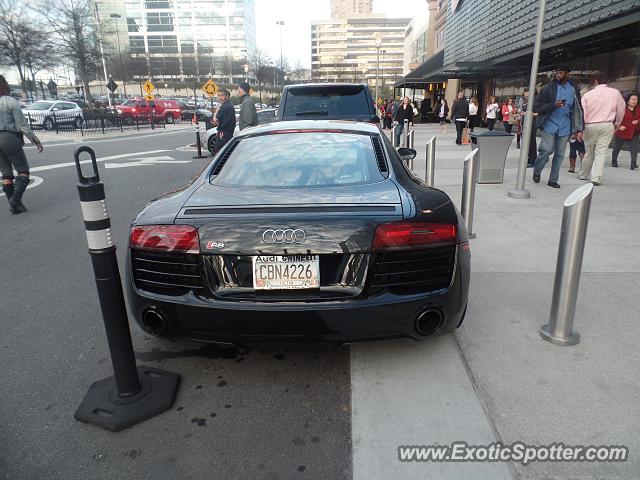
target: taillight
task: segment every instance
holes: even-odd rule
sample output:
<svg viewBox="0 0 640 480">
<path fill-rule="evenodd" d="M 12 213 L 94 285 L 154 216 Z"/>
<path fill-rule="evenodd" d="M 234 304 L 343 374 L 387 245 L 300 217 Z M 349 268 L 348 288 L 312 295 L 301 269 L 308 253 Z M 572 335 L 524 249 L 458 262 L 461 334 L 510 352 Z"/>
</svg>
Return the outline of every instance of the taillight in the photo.
<svg viewBox="0 0 640 480">
<path fill-rule="evenodd" d="M 376 230 L 372 246 L 373 251 L 413 248 L 432 245 L 433 244 L 457 242 L 457 226 L 452 224 L 424 223 L 420 222 L 394 222 L 379 225 Z"/>
<path fill-rule="evenodd" d="M 180 252 L 194 254 L 200 253 L 200 249 L 198 233 L 194 227 L 186 225 L 151 225 L 147 226 L 136 226 L 131 228 L 130 235 L 130 248 L 162 251 L 169 252 Z"/>
<path fill-rule="evenodd" d="M 136 112 L 136 109 L 134 108 L 132 108 L 132 112 Z"/>
</svg>

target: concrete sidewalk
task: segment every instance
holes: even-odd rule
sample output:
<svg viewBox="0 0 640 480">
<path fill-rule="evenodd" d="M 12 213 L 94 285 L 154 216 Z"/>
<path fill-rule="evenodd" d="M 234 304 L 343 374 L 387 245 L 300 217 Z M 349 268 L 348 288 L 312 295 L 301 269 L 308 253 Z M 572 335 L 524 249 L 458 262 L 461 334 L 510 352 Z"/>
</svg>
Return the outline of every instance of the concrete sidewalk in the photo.
<svg viewBox="0 0 640 480">
<path fill-rule="evenodd" d="M 543 171 L 541 184 L 532 183 L 532 169 L 527 169 L 526 187 L 531 193 L 531 199 L 517 201 L 506 196 L 514 188 L 519 154 L 514 140 L 508 156 L 503 184 L 477 185 L 474 227 L 477 238 L 472 241 L 472 280 L 467 318 L 455 335 L 470 369 L 472 380 L 501 441 L 506 444 L 519 441 L 534 445 L 562 442 L 566 445 L 625 445 L 629 447 L 629 460 L 623 463 L 578 463 L 554 462 L 515 466 L 518 477 L 535 479 L 552 478 L 612 478 L 637 479 L 640 471 L 640 383 L 636 367 L 640 364 L 638 289 L 640 282 L 640 257 L 637 246 L 640 235 L 640 174 L 629 170 L 628 152 L 621 153 L 620 168 L 605 167 L 602 185 L 594 190 L 575 325 L 582 341 L 573 347 L 558 347 L 540 339 L 537 328 L 548 322 L 560 230 L 563 202 L 570 193 L 584 183 L 568 172 L 566 161 L 560 176 L 561 190 L 546 186 L 549 166 Z M 433 135 L 437 135 L 435 186 L 447 192 L 460 205 L 463 160 L 471 147 L 454 145 L 455 133 L 440 134 L 438 125 L 416 125 L 415 144 L 418 154 L 414 165 L 418 175 L 424 179 L 425 143 Z"/>
</svg>

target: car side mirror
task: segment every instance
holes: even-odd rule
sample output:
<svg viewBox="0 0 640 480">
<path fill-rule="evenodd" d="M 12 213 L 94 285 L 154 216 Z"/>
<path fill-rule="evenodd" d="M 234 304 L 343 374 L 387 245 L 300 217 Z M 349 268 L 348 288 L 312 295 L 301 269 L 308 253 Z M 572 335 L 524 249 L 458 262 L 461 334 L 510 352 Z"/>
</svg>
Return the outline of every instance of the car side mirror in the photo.
<svg viewBox="0 0 640 480">
<path fill-rule="evenodd" d="M 398 154 L 403 161 L 407 161 L 411 160 L 415 158 L 417 154 L 417 151 L 413 149 L 405 148 L 399 148 L 397 151 Z"/>
</svg>

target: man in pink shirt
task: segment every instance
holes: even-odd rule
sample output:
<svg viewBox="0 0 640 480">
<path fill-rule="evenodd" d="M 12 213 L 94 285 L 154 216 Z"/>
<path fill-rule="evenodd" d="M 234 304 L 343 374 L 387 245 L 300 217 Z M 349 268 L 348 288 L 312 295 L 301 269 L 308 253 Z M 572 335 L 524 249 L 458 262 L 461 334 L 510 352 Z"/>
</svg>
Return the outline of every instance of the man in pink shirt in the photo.
<svg viewBox="0 0 640 480">
<path fill-rule="evenodd" d="M 607 86 L 607 76 L 603 73 L 597 73 L 594 78 L 595 88 L 585 94 L 582 98 L 582 104 L 585 122 L 584 141 L 586 152 L 581 167 L 578 178 L 582 180 L 591 180 L 594 185 L 601 185 L 601 181 L 608 147 L 614 134 L 615 127 L 621 123 L 624 117 L 625 109 L 625 101 L 618 90 Z"/>
</svg>

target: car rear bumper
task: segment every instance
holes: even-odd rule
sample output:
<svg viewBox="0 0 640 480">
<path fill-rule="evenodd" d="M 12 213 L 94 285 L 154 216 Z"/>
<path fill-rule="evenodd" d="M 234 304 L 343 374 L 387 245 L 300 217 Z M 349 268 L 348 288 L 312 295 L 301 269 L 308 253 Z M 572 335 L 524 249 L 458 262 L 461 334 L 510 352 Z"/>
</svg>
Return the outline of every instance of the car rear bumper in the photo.
<svg viewBox="0 0 640 480">
<path fill-rule="evenodd" d="M 317 342 L 346 343 L 393 338 L 410 338 L 419 340 L 427 336 L 418 332 L 416 321 L 421 314 L 428 311 L 441 315 L 441 324 L 432 335 L 450 332 L 460 325 L 466 310 L 469 281 L 469 266 L 468 255 L 463 255 L 463 263 L 457 262 L 453 280 L 449 288 L 428 293 L 401 295 L 384 292 L 365 298 L 355 297 L 347 300 L 319 302 L 256 302 L 215 300 L 201 298 L 191 293 L 176 298 L 159 295 L 136 289 L 129 270 L 127 285 L 131 312 L 135 320 L 144 331 L 157 335 L 206 341 L 239 344 L 267 342 Z M 151 312 L 151 319 L 162 318 L 162 326 L 160 330 L 151 331 L 145 317 Z"/>
</svg>

